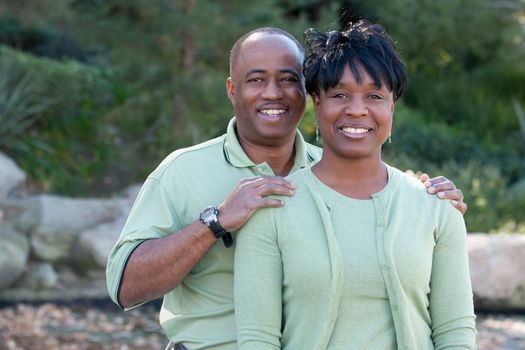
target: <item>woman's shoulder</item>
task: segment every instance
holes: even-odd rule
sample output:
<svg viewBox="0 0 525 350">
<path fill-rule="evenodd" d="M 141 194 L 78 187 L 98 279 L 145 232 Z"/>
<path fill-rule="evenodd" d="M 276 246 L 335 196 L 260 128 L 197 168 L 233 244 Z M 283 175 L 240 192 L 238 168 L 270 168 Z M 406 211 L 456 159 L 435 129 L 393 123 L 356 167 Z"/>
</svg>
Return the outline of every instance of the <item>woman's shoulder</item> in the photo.
<svg viewBox="0 0 525 350">
<path fill-rule="evenodd" d="M 416 176 L 412 171 L 402 171 L 399 169 L 389 165 L 387 165 L 389 174 L 389 182 L 392 182 L 392 186 L 394 190 L 402 191 L 406 194 L 417 196 L 424 195 L 428 194 L 425 186 Z"/>
<path fill-rule="evenodd" d="M 396 168 L 389 166 L 389 174 L 395 178 L 395 186 L 393 186 L 393 195 L 406 203 L 410 202 L 417 206 L 422 210 L 431 211 L 435 213 L 446 213 L 458 211 L 452 206 L 448 200 L 440 199 L 436 194 L 430 194 L 425 186 L 414 173 L 410 171 L 404 172 Z"/>
</svg>

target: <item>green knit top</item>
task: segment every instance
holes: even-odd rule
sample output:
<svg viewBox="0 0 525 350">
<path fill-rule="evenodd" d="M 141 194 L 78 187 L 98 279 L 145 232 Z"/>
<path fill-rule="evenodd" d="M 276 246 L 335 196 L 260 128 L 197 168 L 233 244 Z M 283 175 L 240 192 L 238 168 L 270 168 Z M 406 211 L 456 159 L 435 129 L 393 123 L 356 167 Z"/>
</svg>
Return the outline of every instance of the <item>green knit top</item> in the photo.
<svg viewBox="0 0 525 350">
<path fill-rule="evenodd" d="M 292 198 L 282 198 L 286 205 L 278 210 L 269 208 L 258 211 L 238 234 L 235 258 L 235 314 L 240 349 L 360 349 L 359 345 L 347 344 L 340 332 L 347 332 L 351 337 L 356 320 L 347 311 L 363 312 L 358 305 L 353 308 L 346 296 L 350 293 L 362 296 L 379 294 L 377 281 L 364 279 L 358 284 L 348 272 L 348 255 L 355 249 L 370 249 L 364 242 L 362 247 L 349 247 L 341 241 L 336 208 L 332 208 L 322 194 L 317 180 L 309 167 L 290 176 L 290 180 L 298 186 Z M 387 302 L 382 314 L 378 312 L 385 303 L 379 300 L 373 314 L 361 314 L 362 324 L 356 331 L 365 342 L 377 340 L 374 333 L 391 319 L 390 325 L 398 349 L 475 349 L 475 325 L 466 246 L 466 231 L 461 214 L 448 203 L 426 193 L 424 186 L 416 180 L 394 168 L 387 166 L 389 178 L 387 186 L 370 198 L 374 209 L 361 212 L 362 217 L 357 218 L 349 211 L 348 215 L 371 225 L 377 259 L 386 294 Z M 358 270 L 363 276 L 377 274 L 377 267 L 369 261 L 360 262 Z M 383 331 L 381 338 L 388 343 L 388 331 Z"/>
<path fill-rule="evenodd" d="M 330 211 L 335 234 L 337 242 L 340 247 L 343 260 L 343 275 L 344 279 L 343 290 L 339 307 L 339 318 L 342 322 L 336 321 L 329 344 L 329 348 L 377 349 L 390 349 L 395 348 L 395 337 L 394 326 L 385 283 L 383 279 L 377 255 L 377 248 L 375 230 L 375 208 L 372 200 L 361 200 L 347 197 L 334 190 L 320 181 L 310 172 L 309 174 L 318 185 L 319 191 Z M 367 285 L 366 289 L 353 287 Z M 374 322 L 365 322 L 365 320 L 374 320 Z M 373 220 L 362 220 L 367 217 Z"/>
</svg>

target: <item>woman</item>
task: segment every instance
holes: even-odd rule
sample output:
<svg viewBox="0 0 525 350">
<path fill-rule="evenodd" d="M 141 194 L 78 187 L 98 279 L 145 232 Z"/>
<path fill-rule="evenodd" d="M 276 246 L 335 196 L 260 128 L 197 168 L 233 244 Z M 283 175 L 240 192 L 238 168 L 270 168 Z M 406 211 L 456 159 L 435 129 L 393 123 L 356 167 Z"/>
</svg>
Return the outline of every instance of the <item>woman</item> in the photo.
<svg viewBox="0 0 525 350">
<path fill-rule="evenodd" d="M 342 32 L 336 31 L 325 34 L 312 29 L 305 33 L 307 47 L 304 68 L 307 89 L 313 100 L 320 133 L 324 142 L 322 159 L 312 167 L 303 169 L 288 178 L 297 186 L 295 196 L 283 199 L 283 209 L 262 209 L 239 231 L 235 259 L 235 306 L 239 349 L 475 349 L 475 332 L 473 306 L 466 248 L 466 231 L 462 215 L 448 203 L 429 195 L 418 181 L 382 162 L 381 146 L 391 135 L 394 108 L 407 86 L 407 72 L 389 36 L 381 26 L 362 21 Z"/>
</svg>

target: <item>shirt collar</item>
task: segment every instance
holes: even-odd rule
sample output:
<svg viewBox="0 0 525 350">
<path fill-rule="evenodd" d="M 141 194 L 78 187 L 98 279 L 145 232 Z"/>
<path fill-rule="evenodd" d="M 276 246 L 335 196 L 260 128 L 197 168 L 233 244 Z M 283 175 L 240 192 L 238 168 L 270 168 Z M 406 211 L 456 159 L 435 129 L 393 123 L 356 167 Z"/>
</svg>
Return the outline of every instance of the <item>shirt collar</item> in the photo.
<svg viewBox="0 0 525 350">
<path fill-rule="evenodd" d="M 223 149 L 225 160 L 230 164 L 236 167 L 249 167 L 257 165 L 249 158 L 242 148 L 236 134 L 236 119 L 234 116 L 229 122 L 223 145 Z M 297 129 L 294 142 L 295 152 L 295 156 L 294 165 L 291 171 L 294 171 L 307 165 L 315 160 L 315 156 L 309 153 L 306 142 L 305 142 L 303 137 L 299 130 Z"/>
</svg>

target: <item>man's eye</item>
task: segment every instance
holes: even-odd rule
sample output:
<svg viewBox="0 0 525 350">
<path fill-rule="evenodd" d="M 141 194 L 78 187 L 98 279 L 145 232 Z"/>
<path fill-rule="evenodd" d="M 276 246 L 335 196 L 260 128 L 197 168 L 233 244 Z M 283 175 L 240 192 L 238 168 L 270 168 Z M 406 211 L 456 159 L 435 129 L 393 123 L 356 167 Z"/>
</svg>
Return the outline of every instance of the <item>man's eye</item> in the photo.
<svg viewBox="0 0 525 350">
<path fill-rule="evenodd" d="M 282 79 L 285 81 L 290 82 L 296 82 L 299 80 L 295 77 L 286 77 Z"/>
<path fill-rule="evenodd" d="M 248 82 L 253 82 L 258 83 L 256 82 L 261 82 L 264 80 L 261 78 L 251 78 L 246 81 Z"/>
</svg>

